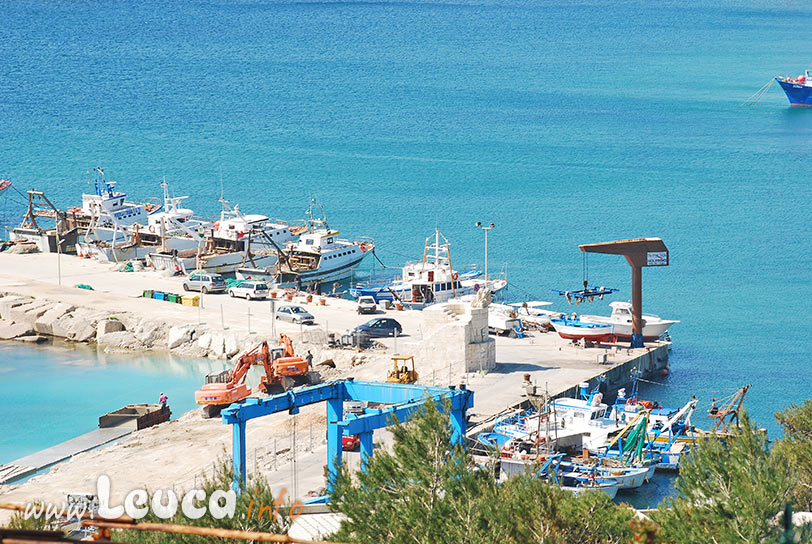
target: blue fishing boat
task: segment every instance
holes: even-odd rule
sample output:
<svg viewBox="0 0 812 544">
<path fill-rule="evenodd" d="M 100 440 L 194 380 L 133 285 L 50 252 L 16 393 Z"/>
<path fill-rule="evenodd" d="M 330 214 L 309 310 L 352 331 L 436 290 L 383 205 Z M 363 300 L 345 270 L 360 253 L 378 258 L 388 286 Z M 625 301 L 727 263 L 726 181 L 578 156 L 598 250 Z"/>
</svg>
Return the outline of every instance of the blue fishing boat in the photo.
<svg viewBox="0 0 812 544">
<path fill-rule="evenodd" d="M 560 319 L 551 318 L 549 321 L 561 338 L 575 340 L 583 339 L 594 342 L 606 342 L 610 341 L 613 335 L 613 326 L 609 324 L 599 324 L 580 321 L 579 319 L 569 318 L 563 313 Z"/>
<path fill-rule="evenodd" d="M 812 70 L 806 70 L 804 74 L 797 77 L 783 76 L 779 76 L 775 78 L 786 94 L 791 106 L 812 107 Z"/>
</svg>

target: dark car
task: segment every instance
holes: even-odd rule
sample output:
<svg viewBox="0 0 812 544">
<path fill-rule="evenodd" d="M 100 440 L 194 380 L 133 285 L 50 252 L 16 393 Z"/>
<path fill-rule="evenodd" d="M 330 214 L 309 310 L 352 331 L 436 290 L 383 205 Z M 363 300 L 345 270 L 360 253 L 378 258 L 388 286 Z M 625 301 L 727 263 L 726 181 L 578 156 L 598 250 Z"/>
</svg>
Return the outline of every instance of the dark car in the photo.
<svg viewBox="0 0 812 544">
<path fill-rule="evenodd" d="M 377 318 L 370 321 L 355 328 L 354 331 L 367 333 L 371 337 L 380 337 L 400 335 L 402 334 L 402 327 L 396 320 L 389 318 Z"/>
</svg>

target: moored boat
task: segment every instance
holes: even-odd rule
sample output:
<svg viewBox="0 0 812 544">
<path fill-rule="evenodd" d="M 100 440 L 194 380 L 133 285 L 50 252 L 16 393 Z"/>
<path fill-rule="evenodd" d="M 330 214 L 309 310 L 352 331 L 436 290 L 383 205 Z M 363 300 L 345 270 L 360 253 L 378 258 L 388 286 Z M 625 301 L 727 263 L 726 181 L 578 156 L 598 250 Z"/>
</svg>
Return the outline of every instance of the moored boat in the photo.
<svg viewBox="0 0 812 544">
<path fill-rule="evenodd" d="M 612 333 L 615 338 L 622 340 L 630 340 L 632 335 L 632 306 L 630 302 L 614 301 L 609 304 L 612 309 L 610 317 L 593 315 L 580 315 L 580 322 L 592 323 L 603 325 L 609 325 L 613 327 Z M 670 326 L 680 322 L 676 320 L 666 320 L 652 314 L 643 314 L 643 341 L 655 341 L 662 337 L 668 330 Z"/>
<path fill-rule="evenodd" d="M 484 280 L 480 272 L 472 271 L 458 273 L 451 265 L 449 241 L 436 228 L 434 234 L 426 239 L 424 246 L 423 259 L 419 261 L 406 263 L 403 267 L 401 277 L 396 280 L 374 285 L 357 284 L 350 292 L 353 297 L 372 296 L 378 303 L 382 300 L 397 301 L 419 308 L 432 304 L 446 302 L 452 299 L 475 295 L 481 288 L 489 287 L 492 293 L 497 293 L 506 287 L 507 283 L 503 278 Z"/>
</svg>

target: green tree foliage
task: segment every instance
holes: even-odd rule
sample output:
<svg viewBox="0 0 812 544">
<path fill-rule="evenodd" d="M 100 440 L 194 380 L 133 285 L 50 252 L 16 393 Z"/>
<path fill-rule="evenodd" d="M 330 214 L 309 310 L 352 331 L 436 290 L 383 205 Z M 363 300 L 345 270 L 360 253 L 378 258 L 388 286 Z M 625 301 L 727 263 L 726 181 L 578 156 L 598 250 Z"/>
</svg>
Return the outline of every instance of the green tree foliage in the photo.
<svg viewBox="0 0 812 544">
<path fill-rule="evenodd" d="M 59 530 L 58 529 L 55 524 L 45 519 L 45 516 L 29 516 L 27 520 L 23 513 L 19 512 L 14 514 L 8 522 L 7 527 L 10 529 L 25 530 L 34 531 L 32 530 L 47 531 Z M 32 509 L 36 511 L 41 511 L 44 509 L 44 505 L 39 502 L 35 502 Z"/>
<path fill-rule="evenodd" d="M 275 520 L 273 514 L 275 498 L 267 481 L 264 477 L 257 474 L 238 497 L 234 516 L 217 519 L 208 512 L 198 520 L 187 519 L 179 507 L 175 517 L 168 519 L 160 519 L 151 511 L 140 522 L 146 522 L 202 526 L 247 531 L 256 531 L 274 533 L 286 533 L 291 522 L 288 514 L 290 507 L 289 503 L 278 509 L 278 515 Z M 242 542 L 252 542 L 243 540 L 237 541 L 226 539 L 179 534 L 144 531 L 123 531 L 115 535 L 115 540 L 136 544 L 204 544 Z M 215 490 L 230 490 L 232 483 L 231 461 L 226 459 L 220 459 L 216 465 L 213 476 L 205 480 L 199 488 L 205 491 L 207 500 Z M 260 503 L 271 507 L 271 511 L 264 510 L 263 515 L 259 516 Z"/>
<path fill-rule="evenodd" d="M 634 515 L 630 508 L 615 505 L 604 493 L 585 493 L 579 497 L 532 477 L 519 476 L 499 485 L 489 471 L 473 468 L 470 455 L 462 448 L 451 443 L 451 432 L 447 410 L 437 410 L 433 403 L 426 403 L 426 407 L 408 422 L 393 427 L 394 443 L 392 452 L 378 450 L 368 464 L 365 471 L 352 476 L 346 470 L 342 472 L 332 498 L 332 507 L 348 516 L 334 540 L 365 543 L 466 543 L 544 543 L 629 542 L 632 537 L 631 521 Z"/>
<path fill-rule="evenodd" d="M 812 400 L 806 400 L 801 406 L 793 405 L 776 414 L 776 419 L 783 428 L 784 432 L 784 437 L 775 444 L 774 451 L 782 463 L 792 471 L 792 476 L 796 483 L 793 489 L 793 501 L 796 511 L 812 511 Z"/>
<path fill-rule="evenodd" d="M 708 543 L 775 542 L 777 531 L 773 520 L 791 497 L 792 480 L 789 471 L 770 449 L 766 435 L 755 427 L 744 413 L 741 418 L 741 427 L 731 437 L 724 439 L 710 439 L 683 461 L 676 485 L 677 496 L 658 509 L 653 518 L 662 528 L 663 542 L 704 544 Z"/>
</svg>

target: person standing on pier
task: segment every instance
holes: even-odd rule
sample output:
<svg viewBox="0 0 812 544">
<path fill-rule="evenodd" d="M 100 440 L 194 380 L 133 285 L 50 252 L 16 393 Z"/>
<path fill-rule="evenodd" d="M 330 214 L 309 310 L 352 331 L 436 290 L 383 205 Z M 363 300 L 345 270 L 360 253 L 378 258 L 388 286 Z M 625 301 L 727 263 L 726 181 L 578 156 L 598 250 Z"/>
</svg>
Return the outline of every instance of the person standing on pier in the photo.
<svg viewBox="0 0 812 544">
<path fill-rule="evenodd" d="M 161 408 L 161 413 L 165 413 L 166 411 L 166 406 L 168 399 L 168 397 L 162 392 L 161 392 L 159 397 L 159 401 Z"/>
</svg>

